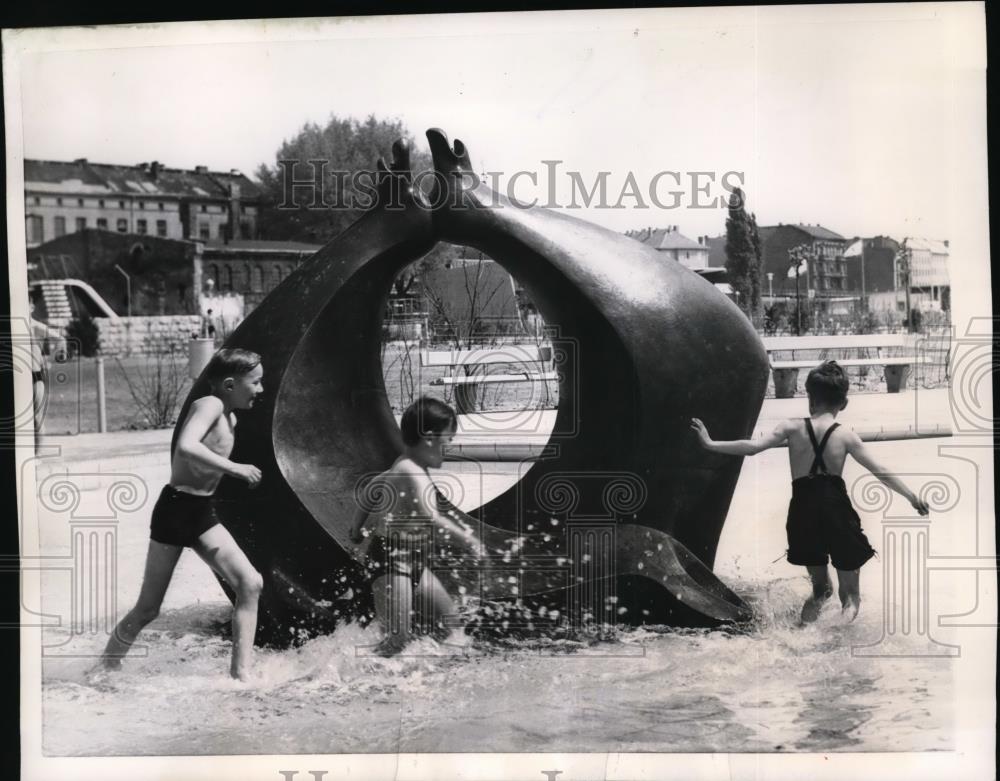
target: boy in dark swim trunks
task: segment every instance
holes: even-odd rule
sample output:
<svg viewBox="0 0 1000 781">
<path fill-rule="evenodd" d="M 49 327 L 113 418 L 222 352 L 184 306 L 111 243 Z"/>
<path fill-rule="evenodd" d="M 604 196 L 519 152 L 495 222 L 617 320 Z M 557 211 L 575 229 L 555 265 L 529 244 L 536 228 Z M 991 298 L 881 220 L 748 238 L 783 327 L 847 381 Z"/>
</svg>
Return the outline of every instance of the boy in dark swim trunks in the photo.
<svg viewBox="0 0 1000 781">
<path fill-rule="evenodd" d="M 262 391 L 263 371 L 258 354 L 243 349 L 222 349 L 213 356 L 206 370 L 212 393 L 193 402 L 178 436 L 171 464 L 171 479 L 162 492 L 153 510 L 145 572 L 137 604 L 117 625 L 102 656 L 103 667 L 117 669 L 141 630 L 156 618 L 175 567 L 185 547 L 191 547 L 236 593 L 233 617 L 231 676 L 243 680 L 247 679 L 256 627 L 258 600 L 264 582 L 226 528 L 219 523 L 213 507 L 213 493 L 224 474 L 247 481 L 252 489 L 260 482 L 261 472 L 255 465 L 235 463 L 228 458 L 234 444 L 235 409 L 249 409 Z"/>
<path fill-rule="evenodd" d="M 810 418 L 785 420 L 769 435 L 757 440 L 714 442 L 701 420 L 693 419 L 691 426 L 697 433 L 703 447 L 713 452 L 737 455 L 752 455 L 787 442 L 792 476 L 792 496 L 787 517 L 788 562 L 806 566 L 812 582 L 813 592 L 803 607 L 801 617 L 803 623 L 815 621 L 823 604 L 833 593 L 827 566 L 828 556 L 837 571 L 839 595 L 844 612 L 853 621 L 860 607 L 859 579 L 860 567 L 875 554 L 861 528 L 860 519 L 851 504 L 841 473 L 848 454 L 890 488 L 904 496 L 921 515 L 928 515 L 928 505 L 875 460 L 855 433 L 840 427 L 835 418 L 847 405 L 848 379 L 843 369 L 834 361 L 828 361 L 810 371 L 806 381 Z"/>
<path fill-rule="evenodd" d="M 430 613 L 421 617 L 428 631 L 439 640 L 445 640 L 451 632 L 443 623 L 444 617 L 455 613 L 456 609 L 446 590 L 428 567 L 425 558 L 430 551 L 428 532 L 436 534 L 441 530 L 454 535 L 475 551 L 478 542 L 471 531 L 438 511 L 434 484 L 427 470 L 442 467 L 445 449 L 457 431 L 456 413 L 446 404 L 432 397 L 422 397 L 407 408 L 400 423 L 405 450 L 390 468 L 374 479 L 365 492 L 380 509 L 364 563 L 371 576 L 376 616 L 386 635 L 375 650 L 382 657 L 397 654 L 413 637 L 414 600 Z M 374 512 L 370 507 L 360 507 L 350 531 L 350 539 L 359 545 L 365 538 L 364 526 Z"/>
</svg>

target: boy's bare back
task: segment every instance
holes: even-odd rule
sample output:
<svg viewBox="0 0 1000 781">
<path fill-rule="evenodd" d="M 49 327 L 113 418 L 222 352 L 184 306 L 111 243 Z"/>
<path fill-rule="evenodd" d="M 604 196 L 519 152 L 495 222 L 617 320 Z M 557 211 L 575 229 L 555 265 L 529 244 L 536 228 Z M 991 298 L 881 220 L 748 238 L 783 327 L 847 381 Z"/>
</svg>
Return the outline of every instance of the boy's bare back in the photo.
<svg viewBox="0 0 1000 781">
<path fill-rule="evenodd" d="M 787 439 L 792 480 L 808 476 L 815 458 L 815 451 L 803 418 L 785 420 L 780 427 Z M 837 425 L 822 450 L 822 458 L 828 474 L 841 476 L 847 456 L 854 448 L 859 439 L 855 433 L 841 425 Z M 817 444 L 821 443 L 831 427 L 837 423 L 834 416 L 829 414 L 823 414 L 810 418 Z"/>
</svg>

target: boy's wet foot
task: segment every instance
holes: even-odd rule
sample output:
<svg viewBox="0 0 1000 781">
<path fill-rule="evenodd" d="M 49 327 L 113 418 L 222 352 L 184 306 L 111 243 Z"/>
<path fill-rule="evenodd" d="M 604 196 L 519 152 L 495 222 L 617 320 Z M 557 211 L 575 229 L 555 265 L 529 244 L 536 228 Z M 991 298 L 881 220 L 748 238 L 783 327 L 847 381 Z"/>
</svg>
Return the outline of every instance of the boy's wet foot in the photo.
<svg viewBox="0 0 1000 781">
<path fill-rule="evenodd" d="M 842 611 L 842 615 L 846 620 L 848 622 L 852 622 L 857 618 L 860 608 L 860 600 L 848 600 L 843 604 Z"/>
<path fill-rule="evenodd" d="M 800 626 L 815 622 L 819 616 L 823 606 L 832 595 L 832 592 L 819 595 L 815 595 L 806 600 L 803 606 L 800 619 Z"/>
<path fill-rule="evenodd" d="M 401 652 L 409 639 L 395 635 L 385 638 L 377 644 L 374 650 L 375 654 L 382 657 L 387 658 L 397 655 Z"/>
</svg>

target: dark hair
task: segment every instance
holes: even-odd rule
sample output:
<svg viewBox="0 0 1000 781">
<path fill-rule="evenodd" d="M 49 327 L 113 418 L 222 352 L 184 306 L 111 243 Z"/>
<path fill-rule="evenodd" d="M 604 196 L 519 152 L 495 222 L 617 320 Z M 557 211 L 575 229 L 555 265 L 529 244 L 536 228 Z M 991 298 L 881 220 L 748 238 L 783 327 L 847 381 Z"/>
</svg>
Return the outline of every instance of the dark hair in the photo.
<svg viewBox="0 0 1000 781">
<path fill-rule="evenodd" d="M 249 373 L 261 363 L 261 357 L 256 353 L 248 350 L 237 348 L 222 348 L 213 355 L 206 368 L 206 377 L 211 382 L 216 382 L 229 377 L 237 377 Z"/>
<path fill-rule="evenodd" d="M 404 443 L 409 446 L 416 445 L 422 437 L 431 434 L 439 434 L 454 429 L 457 425 L 456 413 L 449 405 L 435 398 L 428 396 L 422 396 L 410 405 L 403 414 L 400 425 Z"/>
<path fill-rule="evenodd" d="M 827 407 L 840 407 L 846 400 L 849 388 L 849 382 L 845 371 L 836 361 L 830 360 L 812 369 L 807 376 L 805 387 L 810 402 Z"/>
</svg>

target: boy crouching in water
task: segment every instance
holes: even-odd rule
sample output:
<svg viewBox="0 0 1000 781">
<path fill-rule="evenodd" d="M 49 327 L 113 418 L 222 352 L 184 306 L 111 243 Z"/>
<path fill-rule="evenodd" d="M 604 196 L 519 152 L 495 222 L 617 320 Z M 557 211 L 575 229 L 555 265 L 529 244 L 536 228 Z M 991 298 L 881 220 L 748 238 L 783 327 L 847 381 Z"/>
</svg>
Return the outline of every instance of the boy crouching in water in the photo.
<svg viewBox="0 0 1000 781">
<path fill-rule="evenodd" d="M 444 618 L 457 612 L 455 605 L 425 559 L 440 533 L 453 534 L 476 552 L 479 543 L 470 530 L 443 515 L 437 508 L 437 491 L 427 469 L 441 467 L 447 445 L 452 441 L 457 429 L 456 413 L 447 404 L 431 397 L 422 397 L 405 409 L 400 425 L 405 449 L 390 468 L 375 478 L 365 491 L 380 504 L 387 498 L 388 509 L 377 518 L 364 564 L 371 575 L 376 617 L 386 634 L 374 651 L 381 656 L 395 656 L 414 636 L 414 616 L 420 628 L 440 641 L 446 640 L 452 631 L 444 625 Z M 351 541 L 359 545 L 365 538 L 364 527 L 372 514 L 363 506 L 357 514 L 350 532 Z M 427 532 L 434 535 L 429 541 Z"/>
<path fill-rule="evenodd" d="M 827 566 L 828 556 L 837 571 L 839 595 L 844 613 L 853 621 L 860 609 L 859 568 L 875 554 L 862 530 L 859 517 L 851 504 L 841 475 L 848 453 L 883 483 L 906 498 L 921 515 L 928 515 L 928 505 L 874 459 L 855 432 L 840 428 L 835 416 L 847 406 L 848 379 L 843 369 L 834 361 L 827 361 L 809 372 L 806 382 L 810 418 L 785 420 L 769 435 L 757 440 L 713 441 L 702 421 L 693 418 L 691 426 L 697 433 L 703 447 L 713 452 L 736 455 L 752 455 L 787 442 L 792 478 L 792 494 L 786 525 L 789 563 L 806 566 L 812 582 L 813 594 L 804 604 L 801 615 L 802 623 L 816 621 L 824 602 L 833 594 Z"/>
<path fill-rule="evenodd" d="M 261 472 L 255 465 L 235 463 L 228 458 L 234 444 L 235 409 L 249 409 L 262 391 L 263 370 L 258 354 L 242 349 L 219 349 L 205 369 L 212 393 L 194 401 L 180 430 L 172 458 L 170 483 L 164 487 L 152 513 L 149 545 L 141 591 L 135 607 L 117 624 L 102 656 L 103 667 L 117 670 L 141 630 L 157 617 L 177 562 L 185 547 L 191 547 L 236 593 L 233 617 L 231 677 L 247 680 L 257 622 L 258 600 L 263 585 L 261 577 L 225 527 L 220 524 L 213 506 L 213 493 L 224 474 L 247 481 L 252 489 L 260 482 Z"/>
</svg>

